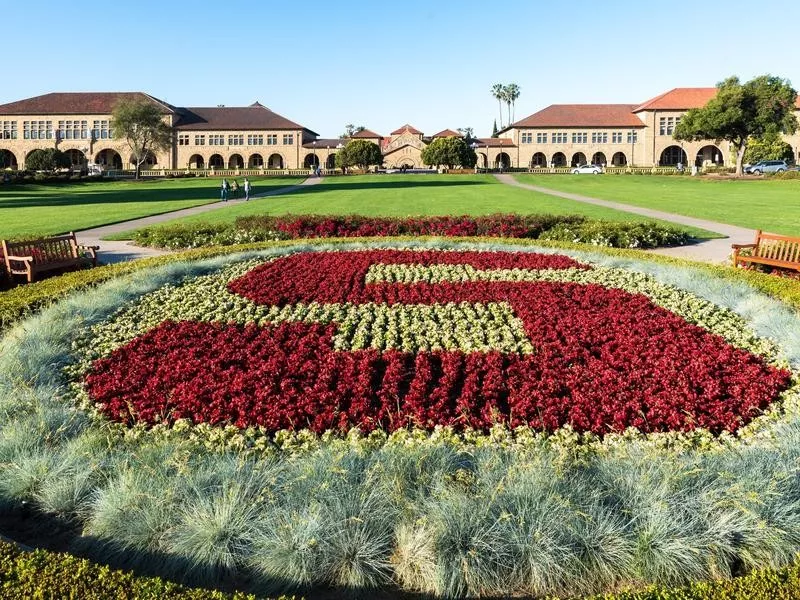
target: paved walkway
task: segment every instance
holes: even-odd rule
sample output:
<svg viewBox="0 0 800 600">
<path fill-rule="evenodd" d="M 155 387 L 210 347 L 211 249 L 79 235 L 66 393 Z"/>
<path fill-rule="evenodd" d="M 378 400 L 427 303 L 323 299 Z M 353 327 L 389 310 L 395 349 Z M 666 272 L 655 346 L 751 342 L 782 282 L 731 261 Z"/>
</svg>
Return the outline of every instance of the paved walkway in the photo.
<svg viewBox="0 0 800 600">
<path fill-rule="evenodd" d="M 217 202 L 127 221 L 77 232 L 78 241 L 82 244 L 99 246 L 98 259 L 105 264 L 167 254 L 171 252 L 137 246 L 128 241 L 109 241 L 100 239 L 106 236 L 135 229 L 146 227 L 179 218 L 201 214 L 241 204 L 245 200 L 231 200 L 227 203 Z M 252 195 L 251 200 L 289 193 L 301 189 L 306 186 L 315 185 L 321 182 L 324 178 L 310 177 L 299 184 L 272 189 Z"/>
<path fill-rule="evenodd" d="M 502 183 L 541 193 L 630 213 L 714 232 L 726 236 L 725 238 L 708 240 L 690 245 L 671 248 L 660 248 L 649 251 L 654 253 L 706 262 L 719 263 L 729 262 L 732 243 L 752 243 L 755 238 L 755 230 L 715 222 L 662 211 L 565 192 L 519 182 L 513 176 L 506 174 L 496 174 L 495 177 Z"/>
</svg>

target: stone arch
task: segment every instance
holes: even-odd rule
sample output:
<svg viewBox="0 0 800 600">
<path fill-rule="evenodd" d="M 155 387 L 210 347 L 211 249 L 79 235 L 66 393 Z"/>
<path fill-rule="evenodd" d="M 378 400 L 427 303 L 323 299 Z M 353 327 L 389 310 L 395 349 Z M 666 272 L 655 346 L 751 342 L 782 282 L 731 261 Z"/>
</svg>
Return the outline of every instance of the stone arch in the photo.
<svg viewBox="0 0 800 600">
<path fill-rule="evenodd" d="M 530 167 L 547 167 L 548 163 L 547 158 L 545 154 L 541 152 L 536 152 L 533 156 L 530 162 Z"/>
<path fill-rule="evenodd" d="M 495 164 L 496 168 L 506 169 L 511 167 L 511 160 L 509 155 L 505 152 L 500 152 L 496 158 Z"/>
<path fill-rule="evenodd" d="M 481 152 L 477 152 L 478 162 L 478 166 L 482 166 L 484 168 L 488 168 L 488 158 L 486 153 Z"/>
<path fill-rule="evenodd" d="M 626 155 L 622 152 L 617 152 L 613 154 L 611 164 L 616 167 L 627 166 L 627 159 Z"/>
<path fill-rule="evenodd" d="M 229 157 L 228 162 L 228 169 L 241 169 L 244 165 L 244 161 L 242 156 L 238 153 L 234 153 Z"/>
<path fill-rule="evenodd" d="M 104 149 L 95 154 L 95 164 L 100 165 L 108 169 L 113 169 L 120 170 L 123 168 L 121 155 L 116 151 L 112 149 Z"/>
<path fill-rule="evenodd" d="M 702 167 L 707 165 L 724 166 L 724 157 L 722 151 L 715 145 L 711 144 L 702 147 L 698 151 L 695 158 L 695 166 Z"/>
<path fill-rule="evenodd" d="M 208 164 L 209 168 L 216 169 L 223 169 L 225 165 L 223 157 L 219 154 L 213 154 L 209 159 Z"/>
<path fill-rule="evenodd" d="M 281 154 L 277 153 L 272 153 L 268 159 L 267 168 L 272 169 L 283 169 L 285 164 L 284 160 Z"/>
<path fill-rule="evenodd" d="M 156 156 L 153 152 L 148 151 L 148 152 L 144 161 L 141 165 L 141 169 L 149 169 L 153 167 L 158 164 L 158 160 Z M 129 163 L 131 166 L 131 168 L 135 168 L 136 162 L 132 155 L 129 159 Z"/>
<path fill-rule="evenodd" d="M 0 169 L 8 169 L 17 170 L 19 167 L 17 159 L 15 154 L 9 150 L 5 149 L 0 149 Z"/>
<path fill-rule="evenodd" d="M 680 163 L 686 166 L 687 162 L 686 152 L 679 146 L 675 145 L 671 145 L 663 150 L 660 156 L 659 162 L 659 166 L 676 166 Z"/>
<path fill-rule="evenodd" d="M 305 168 L 319 167 L 319 156 L 315 153 L 308 153 L 304 158 L 303 164 Z"/>
<path fill-rule="evenodd" d="M 327 169 L 335 169 L 336 167 L 335 156 L 336 158 L 336 153 L 330 153 L 326 160 L 325 167 Z"/>
<path fill-rule="evenodd" d="M 567 162 L 566 155 L 562 152 L 557 152 L 551 157 L 551 162 L 554 167 L 567 167 Z"/>
<path fill-rule="evenodd" d="M 607 163 L 606 155 L 602 152 L 595 152 L 592 157 L 591 163 L 597 165 L 605 166 Z"/>
<path fill-rule="evenodd" d="M 586 155 L 582 152 L 577 152 L 572 155 L 571 164 L 570 162 L 571 167 L 576 167 L 582 165 L 587 164 Z"/>
<path fill-rule="evenodd" d="M 70 161 L 70 165 L 84 167 L 87 161 L 85 154 L 81 150 L 73 148 L 68 150 L 64 151 L 64 153 Z"/>
<path fill-rule="evenodd" d="M 193 154 L 189 160 L 189 169 L 205 169 L 205 160 L 203 156 L 198 154 Z"/>
<path fill-rule="evenodd" d="M 248 159 L 248 168 L 262 168 L 264 164 L 264 160 L 262 155 L 258 153 L 253 153 Z"/>
</svg>

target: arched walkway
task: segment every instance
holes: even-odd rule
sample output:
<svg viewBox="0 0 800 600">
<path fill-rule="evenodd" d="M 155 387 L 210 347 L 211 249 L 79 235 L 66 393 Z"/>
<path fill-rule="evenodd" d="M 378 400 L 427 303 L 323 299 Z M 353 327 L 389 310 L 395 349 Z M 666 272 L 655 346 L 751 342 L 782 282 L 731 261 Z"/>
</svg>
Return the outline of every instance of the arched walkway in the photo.
<svg viewBox="0 0 800 600">
<path fill-rule="evenodd" d="M 612 160 L 611 164 L 616 167 L 627 166 L 627 160 L 626 155 L 622 152 L 617 152 L 612 156 Z"/>
<path fill-rule="evenodd" d="M 545 154 L 541 152 L 538 152 L 533 155 L 530 164 L 531 167 L 547 167 L 547 159 Z"/>
<path fill-rule="evenodd" d="M 144 161 L 141 165 L 141 169 L 149 169 L 157 164 L 157 158 L 152 152 L 148 152 L 146 157 Z M 135 168 L 136 164 L 135 158 L 132 155 L 129 159 L 129 163 L 131 166 L 131 168 Z"/>
<path fill-rule="evenodd" d="M 195 154 L 190 157 L 189 162 L 189 169 L 205 169 L 205 160 L 200 154 Z"/>
<path fill-rule="evenodd" d="M 267 168 L 272 169 L 284 169 L 284 161 L 282 156 L 277 153 L 273 153 L 275 154 L 270 155 L 268 161 Z"/>
<path fill-rule="evenodd" d="M 8 150 L 4 149 L 0 149 L 0 169 L 9 169 L 18 170 L 18 162 L 16 157 L 14 153 Z"/>
<path fill-rule="evenodd" d="M 721 151 L 716 145 L 706 145 L 699 150 L 695 158 L 695 165 L 701 167 L 709 165 L 722 166 L 724 163 L 724 159 Z"/>
<path fill-rule="evenodd" d="M 306 168 L 319 167 L 319 156 L 315 153 L 310 153 L 305 156 L 304 161 L 304 167 Z"/>
<path fill-rule="evenodd" d="M 567 160 L 565 154 L 561 152 L 556 152 L 553 156 L 551 160 L 553 167 L 565 167 L 567 164 Z"/>
<path fill-rule="evenodd" d="M 672 145 L 664 149 L 660 157 L 659 166 L 677 166 L 679 162 L 683 165 L 687 165 L 687 159 L 686 154 L 682 148 L 676 145 Z"/>
<path fill-rule="evenodd" d="M 111 149 L 104 149 L 97 153 L 95 157 L 95 164 L 103 166 L 104 168 L 122 170 L 122 159 L 119 153 Z"/>
<path fill-rule="evenodd" d="M 576 167 L 582 165 L 587 164 L 587 162 L 585 154 L 581 152 L 578 152 L 573 154 L 571 161 L 571 167 Z"/>
<path fill-rule="evenodd" d="M 248 160 L 248 168 L 262 168 L 264 164 L 263 158 L 261 154 L 255 153 L 250 156 Z"/>
<path fill-rule="evenodd" d="M 510 168 L 511 164 L 510 156 L 506 152 L 502 152 L 498 154 L 496 161 L 495 166 L 502 169 Z"/>
<path fill-rule="evenodd" d="M 81 150 L 75 149 L 70 149 L 65 152 L 65 155 L 69 158 L 71 166 L 78 166 L 83 167 L 87 163 L 86 158 L 84 154 Z"/>
<path fill-rule="evenodd" d="M 477 153 L 478 160 L 477 164 L 479 165 L 477 166 L 484 168 L 488 168 L 488 161 L 487 154 L 480 152 Z"/>
<path fill-rule="evenodd" d="M 596 152 L 592 157 L 592 164 L 604 166 L 608 163 L 607 162 L 606 155 L 602 152 Z"/>
<path fill-rule="evenodd" d="M 224 160 L 222 156 L 218 154 L 215 154 L 210 157 L 208 162 L 209 168 L 216 169 L 224 169 Z"/>
<path fill-rule="evenodd" d="M 326 169 L 335 169 L 336 167 L 335 159 L 336 155 L 334 152 L 327 157 L 326 164 Z"/>
<path fill-rule="evenodd" d="M 239 169 L 243 168 L 244 164 L 243 157 L 238 153 L 230 156 L 228 163 L 228 169 Z"/>
</svg>

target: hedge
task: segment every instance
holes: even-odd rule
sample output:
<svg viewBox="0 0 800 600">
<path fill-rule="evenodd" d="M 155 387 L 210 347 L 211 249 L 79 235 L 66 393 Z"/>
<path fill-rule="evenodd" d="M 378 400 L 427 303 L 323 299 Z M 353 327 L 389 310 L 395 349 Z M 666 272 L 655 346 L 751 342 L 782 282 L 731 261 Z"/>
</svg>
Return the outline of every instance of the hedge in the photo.
<svg viewBox="0 0 800 600">
<path fill-rule="evenodd" d="M 255 596 L 239 592 L 233 593 L 186 587 L 157 578 L 136 576 L 130 572 L 118 570 L 67 554 L 57 553 L 39 549 L 32 552 L 23 552 L 12 544 L 0 541 L 0 597 L 6 600 L 52 599 L 97 600 L 123 599 L 142 600 L 256 600 Z M 282 600 L 291 600 L 296 597 L 281 596 Z"/>
<path fill-rule="evenodd" d="M 73 292 L 92 287 L 114 278 L 152 267 L 179 261 L 200 259 L 238 252 L 298 244 L 296 240 L 276 242 L 264 242 L 231 246 L 196 249 L 174 254 L 137 260 L 69 273 L 27 285 L 22 285 L 5 292 L 0 292 L 0 331 Z M 789 277 L 780 277 L 753 270 L 737 269 L 652 254 L 647 254 L 647 260 L 664 264 L 691 266 L 732 281 L 744 281 L 753 287 L 800 310 L 800 280 Z M 579 250 L 591 249 L 584 245 L 562 242 L 514 240 L 515 244 Z M 591 246 L 592 251 L 625 258 L 643 259 L 642 251 L 596 247 Z M 384 238 L 331 238 L 327 239 L 305 240 L 306 244 L 325 244 L 375 240 Z M 452 238 L 453 241 L 466 241 L 475 243 L 499 241 L 496 238 Z M 417 241 L 427 238 L 413 238 Z"/>
</svg>

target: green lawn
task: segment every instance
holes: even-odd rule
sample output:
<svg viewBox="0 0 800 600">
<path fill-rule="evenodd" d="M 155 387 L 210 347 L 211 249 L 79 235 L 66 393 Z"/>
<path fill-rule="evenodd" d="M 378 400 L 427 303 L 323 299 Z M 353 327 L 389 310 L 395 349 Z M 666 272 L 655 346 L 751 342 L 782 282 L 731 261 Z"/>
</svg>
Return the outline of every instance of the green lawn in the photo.
<svg viewBox="0 0 800 600">
<path fill-rule="evenodd" d="M 14 185 L 0 185 L 0 238 L 18 238 L 48 235 L 89 228 L 200 205 L 218 200 L 220 179 L 210 178 L 186 178 L 136 181 L 81 182 L 43 185 L 36 184 Z M 300 182 L 303 178 L 291 177 L 272 177 L 252 180 L 256 193 L 268 187 L 283 187 Z"/>
<path fill-rule="evenodd" d="M 618 221 L 646 221 L 644 217 L 516 188 L 500 183 L 490 175 L 372 175 L 365 176 L 331 177 L 316 186 L 306 187 L 290 194 L 261 199 L 210 213 L 171 221 L 168 224 L 192 222 L 231 222 L 238 216 L 258 214 L 354 214 L 383 216 L 449 215 L 507 213 L 532 214 L 539 213 L 562 214 L 581 214 L 591 218 Z M 685 228 L 697 237 L 717 237 L 709 232 Z M 130 239 L 130 233 L 114 235 L 112 239 Z"/>
<path fill-rule="evenodd" d="M 800 235 L 800 180 L 743 179 L 739 180 L 664 176 L 602 175 L 604 176 L 534 175 L 517 175 L 520 182 L 659 210 L 787 235 Z"/>
</svg>

